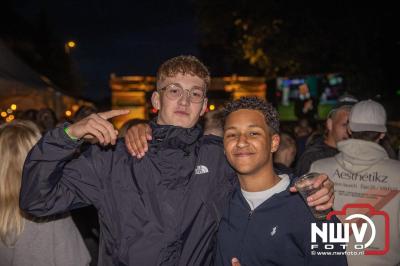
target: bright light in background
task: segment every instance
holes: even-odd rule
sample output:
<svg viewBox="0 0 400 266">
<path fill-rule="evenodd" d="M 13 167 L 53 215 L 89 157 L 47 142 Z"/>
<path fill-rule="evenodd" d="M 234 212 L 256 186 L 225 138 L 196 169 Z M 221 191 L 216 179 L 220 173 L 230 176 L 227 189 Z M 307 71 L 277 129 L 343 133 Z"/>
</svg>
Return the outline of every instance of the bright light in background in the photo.
<svg viewBox="0 0 400 266">
<path fill-rule="evenodd" d="M 75 104 L 73 105 L 72 106 L 72 111 L 75 112 L 79 109 L 79 105 Z"/>
<path fill-rule="evenodd" d="M 66 54 L 70 54 L 71 50 L 72 49 L 76 48 L 76 42 L 72 41 L 68 41 L 68 42 L 64 44 L 64 46 Z"/>
<path fill-rule="evenodd" d="M 68 111 L 65 111 L 65 115 L 68 117 L 72 115 L 72 112 L 70 110 L 66 110 Z"/>
<path fill-rule="evenodd" d="M 9 108 L 8 110 L 7 108 L 7 113 L 10 114 L 14 111 L 13 110 Z"/>
<path fill-rule="evenodd" d="M 14 118 L 14 115 L 10 115 L 6 118 L 6 122 L 12 122 L 10 121 L 14 120 L 15 116 Z"/>
<path fill-rule="evenodd" d="M 71 48 L 75 48 L 76 47 L 76 43 L 73 41 L 68 41 L 67 44 L 68 47 Z"/>
<path fill-rule="evenodd" d="M 15 104 L 13 104 L 9 107 L 11 107 L 11 109 L 15 111 L 17 109 L 17 105 Z"/>
<path fill-rule="evenodd" d="M 7 116 L 7 112 L 3 112 L 5 111 L 1 112 L 1 117 L 3 117 L 3 118 Z"/>
<path fill-rule="evenodd" d="M 215 105 L 211 104 L 209 107 L 209 108 L 211 111 L 215 110 Z"/>
</svg>

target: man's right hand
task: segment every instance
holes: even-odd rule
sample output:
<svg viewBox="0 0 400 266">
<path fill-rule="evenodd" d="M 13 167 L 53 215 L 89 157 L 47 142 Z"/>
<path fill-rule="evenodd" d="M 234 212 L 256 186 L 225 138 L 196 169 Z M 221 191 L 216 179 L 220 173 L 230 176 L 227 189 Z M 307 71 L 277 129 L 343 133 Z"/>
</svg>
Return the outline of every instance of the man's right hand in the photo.
<svg viewBox="0 0 400 266">
<path fill-rule="evenodd" d="M 93 143 L 97 141 L 104 146 L 110 144 L 115 145 L 118 134 L 118 132 L 111 123 L 107 120 L 114 117 L 121 115 L 125 115 L 129 113 L 129 110 L 113 110 L 107 112 L 92 114 L 85 118 L 75 123 L 68 126 L 67 131 L 69 136 L 78 139 L 83 139 L 89 141 Z"/>
<path fill-rule="evenodd" d="M 231 261 L 232 265 L 233 266 L 241 266 L 240 262 L 237 258 L 234 257 L 234 259 L 233 257 Z"/>
<path fill-rule="evenodd" d="M 128 150 L 132 156 L 136 156 L 138 158 L 142 158 L 144 155 L 148 150 L 148 145 L 147 141 L 151 140 L 152 138 L 152 132 L 151 127 L 147 124 L 138 124 L 133 126 L 128 129 L 125 135 L 125 143 Z"/>
</svg>

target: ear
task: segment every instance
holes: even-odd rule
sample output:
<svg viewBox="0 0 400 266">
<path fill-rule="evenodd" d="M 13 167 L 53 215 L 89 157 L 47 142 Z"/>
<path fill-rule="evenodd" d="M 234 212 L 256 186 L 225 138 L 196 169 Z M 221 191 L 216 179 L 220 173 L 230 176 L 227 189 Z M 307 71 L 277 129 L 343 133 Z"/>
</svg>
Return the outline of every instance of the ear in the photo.
<svg viewBox="0 0 400 266">
<path fill-rule="evenodd" d="M 273 153 L 277 151 L 279 147 L 280 141 L 280 136 L 278 134 L 274 134 L 273 136 L 272 134 L 271 143 L 271 153 Z"/>
<path fill-rule="evenodd" d="M 383 133 L 380 133 L 379 138 L 378 140 L 382 140 L 385 136 L 387 134 Z"/>
<path fill-rule="evenodd" d="M 151 100 L 152 104 L 155 109 L 160 110 L 161 106 L 161 96 L 159 92 L 158 91 L 154 91 L 152 95 Z"/>
<path fill-rule="evenodd" d="M 200 116 L 204 115 L 205 111 L 206 111 L 208 102 L 208 98 L 204 98 L 203 103 L 203 105 L 201 111 Z"/>
<path fill-rule="evenodd" d="M 347 127 L 347 132 L 350 137 L 352 134 L 352 132 L 348 124 Z"/>
<path fill-rule="evenodd" d="M 327 131 L 331 131 L 333 127 L 333 122 L 331 118 L 328 118 L 326 121 L 326 128 L 329 130 Z"/>
</svg>

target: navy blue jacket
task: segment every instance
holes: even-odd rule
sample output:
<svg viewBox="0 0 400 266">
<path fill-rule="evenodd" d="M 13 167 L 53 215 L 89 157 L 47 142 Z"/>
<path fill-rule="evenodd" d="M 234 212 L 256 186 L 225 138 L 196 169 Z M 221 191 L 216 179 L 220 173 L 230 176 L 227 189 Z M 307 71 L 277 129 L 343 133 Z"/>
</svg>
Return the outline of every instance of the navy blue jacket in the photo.
<svg viewBox="0 0 400 266">
<path fill-rule="evenodd" d="M 212 261 L 218 224 L 233 188 L 232 182 L 236 179 L 224 156 L 220 138 L 209 136 L 203 136 L 200 128 L 187 129 L 170 126 L 159 126 L 152 123 L 153 139 L 150 144 L 149 151 L 143 159 L 136 159 L 129 155 L 121 139 L 114 148 L 106 148 L 96 145 L 92 145 L 77 157 L 75 150 L 82 144 L 72 140 L 64 133 L 63 128 L 57 128 L 47 133 L 30 152 L 25 163 L 20 196 L 20 205 L 23 210 L 35 216 L 46 216 L 93 204 L 98 210 L 100 229 L 100 242 L 99 265 L 211 265 Z"/>
<path fill-rule="evenodd" d="M 216 265 L 220 265 L 231 266 L 231 259 L 234 257 L 238 258 L 242 266 L 288 265 L 286 266 L 303 265 L 338 266 L 347 265 L 346 255 L 311 255 L 311 223 L 316 221 L 312 215 L 306 204 L 298 193 L 294 194 L 287 190 L 274 195 L 252 211 L 242 194 L 239 187 L 233 194 L 229 206 L 225 211 L 219 227 L 217 242 Z M 337 244 L 333 251 L 343 251 Z M 335 216 L 333 221 L 338 222 L 338 220 Z"/>
</svg>

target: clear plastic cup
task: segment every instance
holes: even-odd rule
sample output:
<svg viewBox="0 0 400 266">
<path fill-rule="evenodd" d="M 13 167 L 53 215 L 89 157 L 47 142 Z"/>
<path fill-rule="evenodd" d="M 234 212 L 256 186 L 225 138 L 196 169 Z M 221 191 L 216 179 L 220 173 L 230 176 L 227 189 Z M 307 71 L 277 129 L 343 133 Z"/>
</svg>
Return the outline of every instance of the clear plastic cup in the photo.
<svg viewBox="0 0 400 266">
<path fill-rule="evenodd" d="M 315 218 L 319 220 L 325 220 L 327 215 L 331 210 L 332 209 L 324 210 L 325 211 L 316 210 L 316 206 L 308 206 L 307 201 L 307 197 L 308 197 L 318 191 L 322 186 L 315 188 L 313 186 L 313 180 L 321 174 L 313 172 L 311 173 L 305 174 L 296 180 L 294 184 L 296 188 L 301 195 L 303 199 L 306 203 Z"/>
</svg>

